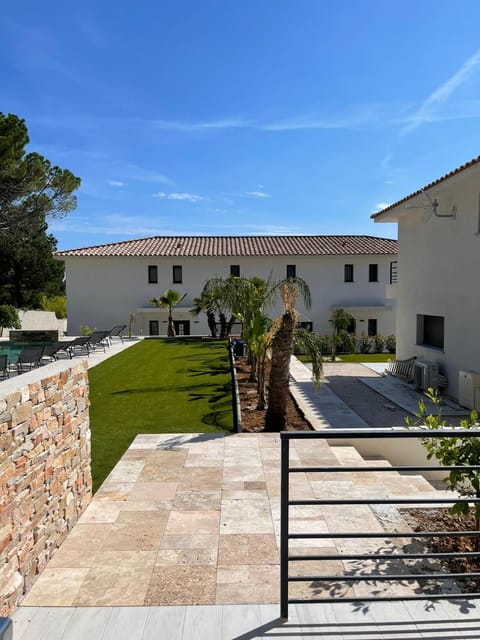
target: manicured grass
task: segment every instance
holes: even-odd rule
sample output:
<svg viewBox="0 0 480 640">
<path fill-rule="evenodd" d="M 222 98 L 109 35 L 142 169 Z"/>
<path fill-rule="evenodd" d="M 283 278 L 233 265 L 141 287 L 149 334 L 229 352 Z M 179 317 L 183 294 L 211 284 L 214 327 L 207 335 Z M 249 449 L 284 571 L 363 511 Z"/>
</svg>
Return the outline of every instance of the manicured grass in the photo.
<svg viewBox="0 0 480 640">
<path fill-rule="evenodd" d="M 338 355 L 335 362 L 365 363 L 372 362 L 388 362 L 388 360 L 395 360 L 395 354 L 359 354 L 344 354 Z M 303 362 L 309 362 L 310 360 L 309 355 L 301 355 L 297 357 Z M 324 356 L 324 362 L 331 363 L 329 356 Z"/>
<path fill-rule="evenodd" d="M 233 430 L 233 418 L 231 404 L 231 384 L 226 343 L 160 339 L 156 340 L 145 340 L 89 370 L 90 390 L 90 419 L 92 435 L 92 471 L 94 491 L 98 488 L 137 434 L 199 432 L 224 432 Z"/>
</svg>

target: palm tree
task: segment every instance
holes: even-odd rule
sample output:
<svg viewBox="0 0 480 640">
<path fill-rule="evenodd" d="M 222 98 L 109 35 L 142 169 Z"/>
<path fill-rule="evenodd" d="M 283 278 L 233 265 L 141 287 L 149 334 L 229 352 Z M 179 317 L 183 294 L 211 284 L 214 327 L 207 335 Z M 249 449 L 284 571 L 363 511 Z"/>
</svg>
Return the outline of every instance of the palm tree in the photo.
<svg viewBox="0 0 480 640">
<path fill-rule="evenodd" d="M 335 361 L 337 344 L 340 342 L 340 337 L 343 332 L 347 331 L 348 328 L 353 319 L 353 316 L 342 308 L 337 308 L 333 310 L 330 320 L 333 329 L 332 336 L 332 348 L 331 359 L 333 363 Z"/>
<path fill-rule="evenodd" d="M 175 337 L 175 330 L 172 313 L 175 306 L 176 306 L 185 298 L 187 294 L 180 295 L 176 290 L 168 289 L 163 295 L 157 298 L 148 299 L 148 303 L 158 308 L 163 308 L 168 309 L 168 322 L 167 337 Z"/>
<path fill-rule="evenodd" d="M 217 337 L 217 332 L 215 312 L 215 302 L 211 295 L 206 291 L 203 290 L 200 295 L 201 296 L 193 299 L 194 307 L 189 311 L 195 316 L 197 316 L 203 312 L 207 315 L 207 322 L 212 339 Z"/>
<path fill-rule="evenodd" d="M 265 419 L 265 431 L 278 431 L 284 428 L 286 420 L 287 401 L 289 393 L 290 358 L 293 352 L 294 337 L 298 314 L 294 308 L 299 295 L 303 297 L 306 309 L 310 307 L 311 303 L 310 291 L 307 283 L 300 278 L 290 278 L 277 284 L 276 288 L 280 293 L 284 306 L 283 314 L 273 323 L 271 331 L 271 368 L 268 389 L 268 404 Z M 315 355 L 316 363 L 313 370 L 314 376 L 318 384 L 321 373 L 321 355 L 318 350 Z"/>
</svg>

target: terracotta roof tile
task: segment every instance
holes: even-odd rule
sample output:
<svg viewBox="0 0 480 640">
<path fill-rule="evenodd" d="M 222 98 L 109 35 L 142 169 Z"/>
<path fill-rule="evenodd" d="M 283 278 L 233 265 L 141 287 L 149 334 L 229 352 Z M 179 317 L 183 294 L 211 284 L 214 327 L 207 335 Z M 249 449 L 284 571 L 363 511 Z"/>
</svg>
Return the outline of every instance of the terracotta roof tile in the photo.
<svg viewBox="0 0 480 640">
<path fill-rule="evenodd" d="M 299 236 L 158 236 L 56 252 L 56 257 L 91 256 L 107 257 L 116 256 L 143 256 L 147 257 L 162 256 L 166 257 L 207 256 L 242 257 L 267 256 L 346 255 L 387 254 L 397 254 L 397 240 L 361 235 L 321 236 L 321 235 Z"/>
<path fill-rule="evenodd" d="M 479 156 L 460 166 L 441 177 L 435 180 L 418 190 L 392 204 L 378 212 L 371 215 L 371 218 L 374 219 L 393 209 L 399 205 L 421 194 L 430 188 L 439 184 L 446 180 L 479 163 L 480 163 L 480 156 Z"/>
</svg>

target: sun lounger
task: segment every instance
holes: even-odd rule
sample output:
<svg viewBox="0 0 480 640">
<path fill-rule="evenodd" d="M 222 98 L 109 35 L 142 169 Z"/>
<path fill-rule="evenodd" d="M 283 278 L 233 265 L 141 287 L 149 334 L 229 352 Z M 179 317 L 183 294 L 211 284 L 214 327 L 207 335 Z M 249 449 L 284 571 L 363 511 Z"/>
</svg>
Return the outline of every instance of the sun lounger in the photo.
<svg viewBox="0 0 480 640">
<path fill-rule="evenodd" d="M 88 352 L 93 351 L 101 347 L 105 353 L 105 351 L 107 346 L 109 346 L 108 337 L 109 331 L 94 331 L 91 335 L 86 343 L 85 342 Z"/>
<path fill-rule="evenodd" d="M 124 339 L 125 338 L 121 335 L 126 328 L 127 325 L 123 324 L 125 325 L 118 325 L 112 328 L 108 333 L 108 338 L 112 343 L 114 338 L 116 338 L 120 339 L 123 343 Z"/>
<path fill-rule="evenodd" d="M 41 365 L 41 359 L 43 354 L 44 348 L 43 346 L 33 346 L 31 347 L 26 347 L 19 353 L 17 361 L 13 365 L 13 366 L 19 374 L 28 371 Z"/>
<path fill-rule="evenodd" d="M 8 359 L 8 355 L 6 354 L 2 354 L 4 355 L 0 355 L 0 377 L 4 379 L 8 378 L 9 376 Z"/>
</svg>

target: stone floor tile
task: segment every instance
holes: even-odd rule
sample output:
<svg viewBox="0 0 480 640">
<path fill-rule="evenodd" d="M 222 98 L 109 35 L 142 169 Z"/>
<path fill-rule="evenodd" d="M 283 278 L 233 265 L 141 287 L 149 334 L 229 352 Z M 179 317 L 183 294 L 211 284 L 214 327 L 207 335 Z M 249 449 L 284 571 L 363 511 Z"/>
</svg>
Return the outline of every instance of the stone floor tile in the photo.
<svg viewBox="0 0 480 640">
<path fill-rule="evenodd" d="M 189 453 L 185 462 L 185 468 L 197 468 L 199 467 L 204 468 L 223 468 L 223 459 L 209 455 L 203 454 Z"/>
<path fill-rule="evenodd" d="M 143 512 L 137 512 L 125 511 L 120 513 L 116 523 L 112 524 L 108 535 L 101 546 L 101 552 L 110 551 L 150 551 L 158 549 L 160 542 L 163 533 L 169 516 L 168 512 L 149 511 Z"/>
<path fill-rule="evenodd" d="M 79 524 L 110 523 L 114 523 L 116 520 L 120 512 L 120 507 L 118 502 L 103 501 L 94 499 L 89 505 L 78 521 Z"/>
<path fill-rule="evenodd" d="M 112 494 L 127 494 L 133 489 L 135 482 L 111 482 L 106 480 L 100 487 L 96 493 L 95 498 L 105 497 L 108 498 Z"/>
<path fill-rule="evenodd" d="M 144 467 L 138 479 L 141 482 L 172 482 L 177 483 L 182 474 L 183 468 L 182 466 L 163 466 L 160 464 L 147 462 Z"/>
<path fill-rule="evenodd" d="M 47 567 L 35 583 L 30 591 L 22 602 L 22 606 L 43 606 L 47 600 L 49 606 L 71 606 L 83 582 L 87 577 L 89 570 L 88 568 L 53 568 Z"/>
<path fill-rule="evenodd" d="M 69 534 L 48 564 L 48 568 L 86 568 L 90 567 L 94 564 L 96 556 L 103 543 L 111 530 L 112 524 L 77 524 Z M 86 549 L 85 542 L 87 539 L 90 547 Z"/>
<path fill-rule="evenodd" d="M 166 535 L 175 534 L 196 534 L 194 535 L 204 534 L 211 535 L 218 534 L 219 529 L 220 511 L 212 511 L 204 510 L 202 511 L 174 511 L 170 512 L 165 532 Z"/>
<path fill-rule="evenodd" d="M 213 490 L 222 488 L 223 476 L 223 470 L 218 468 L 195 468 L 191 467 L 185 469 L 179 482 L 178 483 L 178 490 L 185 490 L 189 489 L 200 490 Z"/>
<path fill-rule="evenodd" d="M 218 550 L 216 546 L 211 548 L 203 549 L 160 549 L 155 562 L 155 566 L 168 566 L 191 565 L 209 565 L 216 566 L 217 562 L 217 558 Z"/>
<path fill-rule="evenodd" d="M 246 465 L 237 465 L 224 468 L 224 474 L 225 478 L 234 478 L 239 481 L 265 481 L 265 477 L 264 474 L 262 465 L 255 466 Z"/>
<path fill-rule="evenodd" d="M 206 491 L 196 490 L 177 490 L 172 506 L 172 510 L 186 510 L 190 511 L 203 510 L 213 510 L 220 509 L 221 499 L 221 489 Z"/>
<path fill-rule="evenodd" d="M 219 539 L 218 534 L 202 534 L 194 533 L 192 534 L 167 534 L 163 535 L 160 545 L 160 549 L 217 549 Z"/>
<path fill-rule="evenodd" d="M 177 483 L 173 482 L 154 482 L 156 481 L 145 482 L 137 481 L 129 495 L 129 500 L 173 500 L 174 498 L 177 487 Z"/>
<path fill-rule="evenodd" d="M 217 574 L 216 604 L 222 604 L 229 603 L 233 604 L 252 603 L 262 602 L 267 604 L 277 602 L 279 598 L 279 565 L 237 565 L 223 566 L 219 565 Z"/>
<path fill-rule="evenodd" d="M 148 606 L 185 604 L 198 605 L 215 603 L 216 581 L 216 568 L 211 566 L 191 566 L 160 566 L 153 569 L 149 586 L 144 598 L 144 604 Z"/>
<path fill-rule="evenodd" d="M 144 462 L 140 461 L 130 461 L 121 459 L 109 474 L 106 480 L 108 482 L 136 482 L 144 466 Z"/>
<path fill-rule="evenodd" d="M 268 499 L 268 494 L 266 489 L 264 490 L 256 489 L 252 490 L 248 490 L 240 488 L 237 489 L 233 488 L 225 488 L 222 492 L 222 499 L 229 500 L 236 500 L 245 499 L 249 500 L 260 499 Z M 239 483 L 243 486 L 246 484 L 243 482 Z"/>
<path fill-rule="evenodd" d="M 188 454 L 187 450 L 176 451 L 170 450 L 160 450 L 149 451 L 146 461 L 146 465 L 156 465 L 165 468 L 183 468 L 186 459 Z"/>
<path fill-rule="evenodd" d="M 102 552 L 102 560 L 90 569 L 77 594 L 72 604 L 76 606 L 137 606 L 142 605 L 151 579 L 156 553 L 152 551 L 116 551 L 116 552 Z"/>
<path fill-rule="evenodd" d="M 267 534 L 274 534 L 273 524 L 269 502 L 268 500 L 222 500 L 220 531 L 221 535 L 226 534 L 244 533 Z"/>
<path fill-rule="evenodd" d="M 262 565 L 279 563 L 279 551 L 274 534 L 232 534 L 230 535 L 223 535 L 219 538 L 218 561 L 218 565 L 234 565 L 239 564 L 243 565 L 256 564 Z"/>
<path fill-rule="evenodd" d="M 138 500 L 127 500 L 127 501 L 119 503 L 121 512 L 126 511 L 170 511 L 173 504 L 173 500 L 152 500 L 146 501 Z"/>
</svg>

